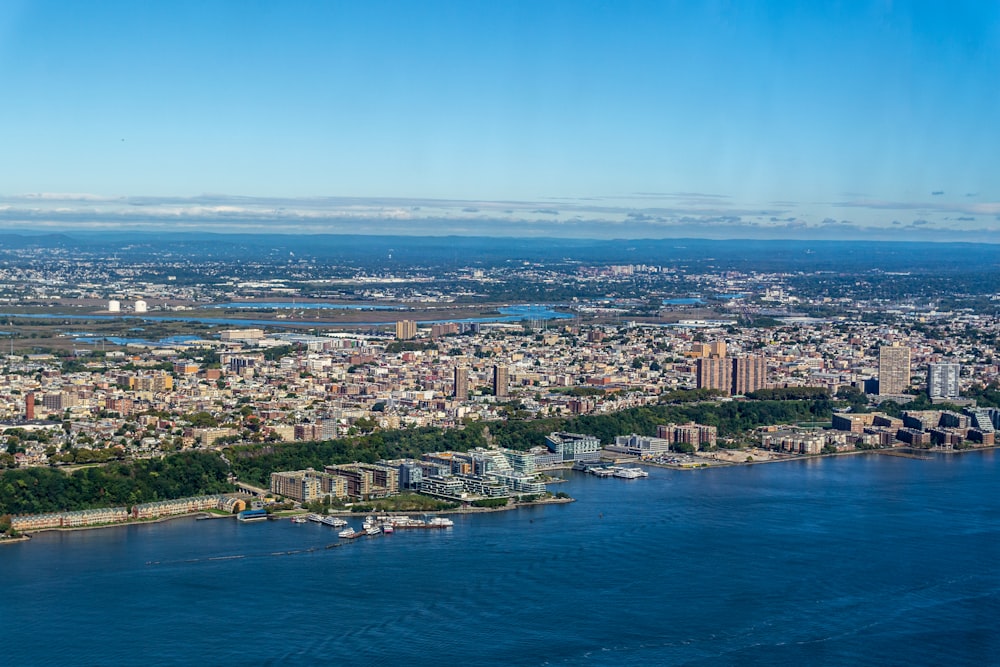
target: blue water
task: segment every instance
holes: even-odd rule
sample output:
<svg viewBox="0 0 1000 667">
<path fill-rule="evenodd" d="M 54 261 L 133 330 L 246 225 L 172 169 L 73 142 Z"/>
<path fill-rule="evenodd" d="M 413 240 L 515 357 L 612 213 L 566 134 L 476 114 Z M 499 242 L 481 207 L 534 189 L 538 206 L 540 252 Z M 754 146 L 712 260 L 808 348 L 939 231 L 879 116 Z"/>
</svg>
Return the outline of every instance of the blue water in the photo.
<svg viewBox="0 0 1000 667">
<path fill-rule="evenodd" d="M 669 305 L 692 305 L 705 303 L 701 298 L 691 297 L 688 298 L 680 298 L 664 299 L 662 304 Z"/>
<path fill-rule="evenodd" d="M 251 310 L 268 309 L 321 310 L 325 309 L 342 310 L 401 310 L 401 306 L 380 305 L 368 303 L 356 304 L 343 304 L 312 302 L 232 302 L 200 306 L 205 309 L 234 308 Z"/>
<path fill-rule="evenodd" d="M 0 572 L 5 573 L 0 609 L 6 632 L 4 664 L 217 665 L 815 665 L 996 665 L 1000 654 L 1000 573 L 1000 494 L 996 493 L 1000 455 L 990 450 L 925 461 L 872 455 L 685 472 L 654 469 L 645 480 L 600 479 L 570 472 L 561 488 L 577 498 L 577 503 L 457 518 L 453 530 L 401 532 L 324 549 L 337 540 L 330 528 L 314 524 L 179 520 L 162 524 L 38 536 L 31 543 L 0 546 Z"/>
</svg>

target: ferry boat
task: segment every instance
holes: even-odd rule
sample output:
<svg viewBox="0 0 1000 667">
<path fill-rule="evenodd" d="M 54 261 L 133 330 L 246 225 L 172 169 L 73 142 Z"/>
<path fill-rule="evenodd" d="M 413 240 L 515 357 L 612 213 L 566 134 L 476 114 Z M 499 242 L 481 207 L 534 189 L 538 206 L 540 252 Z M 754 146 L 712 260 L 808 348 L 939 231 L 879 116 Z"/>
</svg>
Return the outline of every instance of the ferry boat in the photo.
<svg viewBox="0 0 1000 667">
<path fill-rule="evenodd" d="M 648 477 L 649 473 L 639 468 L 634 467 L 630 468 L 624 467 L 618 467 L 613 473 L 615 477 L 626 479 L 634 479 Z"/>
<path fill-rule="evenodd" d="M 353 527 L 349 527 L 341 531 L 337 534 L 341 538 L 353 538 L 358 534 Z"/>
<path fill-rule="evenodd" d="M 377 535 L 381 533 L 381 529 L 376 525 L 372 524 L 364 527 L 364 532 L 368 535 Z"/>
<path fill-rule="evenodd" d="M 321 518 L 320 522 L 331 527 L 340 528 L 346 526 L 348 522 L 345 520 L 337 517 L 327 516 Z"/>
<path fill-rule="evenodd" d="M 454 522 L 450 519 L 445 517 L 434 517 L 427 522 L 427 527 L 450 527 L 454 526 Z"/>
<path fill-rule="evenodd" d="M 311 513 L 306 516 L 307 520 L 319 523 L 323 522 L 323 518 L 320 514 Z"/>
</svg>

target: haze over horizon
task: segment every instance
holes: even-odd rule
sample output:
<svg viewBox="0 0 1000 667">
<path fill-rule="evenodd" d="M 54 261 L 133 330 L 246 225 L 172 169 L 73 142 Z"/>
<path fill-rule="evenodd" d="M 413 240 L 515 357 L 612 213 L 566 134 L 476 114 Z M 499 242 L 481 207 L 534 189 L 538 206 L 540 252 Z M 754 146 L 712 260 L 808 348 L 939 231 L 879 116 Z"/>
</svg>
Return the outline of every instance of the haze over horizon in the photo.
<svg viewBox="0 0 1000 667">
<path fill-rule="evenodd" d="M 124 229 L 610 238 L 849 238 L 986 241 L 1000 229 L 1000 186 L 995 177 L 1000 135 L 994 116 L 1000 100 L 1000 5 L 979 2 L 933 3 L 850 2 L 828 7 L 810 3 L 403 3 L 80 3 L 41 0 L 0 5 L 0 84 L 6 92 L 0 111 L 0 230 Z"/>
</svg>

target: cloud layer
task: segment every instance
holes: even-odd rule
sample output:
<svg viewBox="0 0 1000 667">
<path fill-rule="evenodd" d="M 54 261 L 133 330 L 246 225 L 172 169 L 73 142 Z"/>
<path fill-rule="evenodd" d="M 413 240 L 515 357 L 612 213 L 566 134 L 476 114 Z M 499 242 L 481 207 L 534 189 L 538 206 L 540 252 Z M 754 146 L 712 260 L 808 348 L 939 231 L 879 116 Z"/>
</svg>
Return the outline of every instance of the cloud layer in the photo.
<svg viewBox="0 0 1000 667">
<path fill-rule="evenodd" d="M 85 229 L 195 230 L 240 233 L 336 233 L 503 236 L 545 236 L 593 238 L 667 238 L 671 237 L 748 238 L 970 240 L 991 241 L 1000 229 L 1000 202 L 978 202 L 967 196 L 953 203 L 935 193 L 933 202 L 899 202 L 857 197 L 827 203 L 771 202 L 763 206 L 736 202 L 726 195 L 685 192 L 641 192 L 623 196 L 598 196 L 582 198 L 549 198 L 533 201 L 494 201 L 377 197 L 254 197 L 212 194 L 189 197 L 108 197 L 83 193 L 43 193 L 0 197 L 0 229 L 47 231 Z"/>
</svg>

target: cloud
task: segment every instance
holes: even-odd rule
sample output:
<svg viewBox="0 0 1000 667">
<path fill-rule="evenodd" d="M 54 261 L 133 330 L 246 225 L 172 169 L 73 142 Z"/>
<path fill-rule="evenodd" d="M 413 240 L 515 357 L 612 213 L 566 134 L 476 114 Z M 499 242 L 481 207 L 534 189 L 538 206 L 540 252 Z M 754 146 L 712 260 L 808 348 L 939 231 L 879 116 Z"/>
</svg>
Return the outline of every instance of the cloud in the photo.
<svg viewBox="0 0 1000 667">
<path fill-rule="evenodd" d="M 553 209 L 537 209 L 532 212 L 539 214 L 550 215 L 558 216 L 561 213 L 557 210 Z"/>
</svg>

